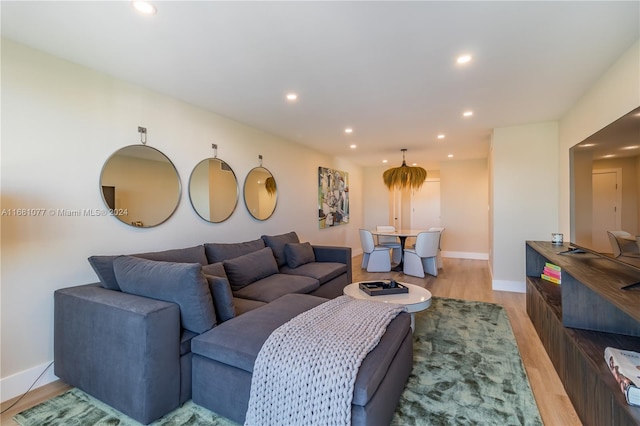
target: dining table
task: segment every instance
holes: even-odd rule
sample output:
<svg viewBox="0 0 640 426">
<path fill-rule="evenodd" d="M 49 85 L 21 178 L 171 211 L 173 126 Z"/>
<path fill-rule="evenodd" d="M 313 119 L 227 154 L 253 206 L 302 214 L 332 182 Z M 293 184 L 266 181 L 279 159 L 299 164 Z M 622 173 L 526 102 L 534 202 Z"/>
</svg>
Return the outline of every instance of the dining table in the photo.
<svg viewBox="0 0 640 426">
<path fill-rule="evenodd" d="M 372 234 L 378 236 L 394 236 L 398 238 L 400 242 L 401 248 L 401 253 L 400 262 L 396 265 L 391 267 L 393 271 L 403 271 L 404 251 L 407 238 L 412 237 L 417 237 L 418 234 L 422 232 L 429 232 L 425 229 L 402 229 L 391 231 L 380 231 L 376 229 L 371 231 Z"/>
</svg>

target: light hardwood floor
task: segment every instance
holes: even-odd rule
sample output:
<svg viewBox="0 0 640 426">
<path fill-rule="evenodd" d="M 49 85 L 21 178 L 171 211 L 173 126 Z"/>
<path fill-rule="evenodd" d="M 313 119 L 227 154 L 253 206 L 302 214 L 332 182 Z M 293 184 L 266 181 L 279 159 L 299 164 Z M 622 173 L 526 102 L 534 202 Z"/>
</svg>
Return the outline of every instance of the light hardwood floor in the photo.
<svg viewBox="0 0 640 426">
<path fill-rule="evenodd" d="M 487 261 L 445 258 L 443 267 L 437 278 L 429 276 L 423 279 L 407 276 L 399 272 L 385 273 L 369 273 L 360 268 L 361 255 L 353 259 L 353 281 L 391 278 L 425 287 L 435 296 L 496 303 L 504 306 L 508 314 L 543 422 L 548 426 L 565 426 L 582 425 L 527 315 L 525 303 L 525 295 L 520 293 L 500 292 L 491 290 L 491 280 Z M 30 392 L 22 401 L 1 416 L 0 425 L 17 425 L 11 418 L 15 414 L 67 390 L 68 386 L 60 382 L 55 382 Z M 11 404 L 15 399 L 2 403 L 2 411 Z"/>
</svg>

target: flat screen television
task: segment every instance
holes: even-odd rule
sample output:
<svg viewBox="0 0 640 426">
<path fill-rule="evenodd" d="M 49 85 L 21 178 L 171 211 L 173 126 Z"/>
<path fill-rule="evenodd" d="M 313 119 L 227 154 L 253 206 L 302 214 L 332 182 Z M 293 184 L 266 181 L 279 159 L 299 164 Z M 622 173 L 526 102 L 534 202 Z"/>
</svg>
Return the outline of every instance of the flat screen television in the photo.
<svg viewBox="0 0 640 426">
<path fill-rule="evenodd" d="M 606 230 L 623 230 L 634 236 L 640 236 L 640 106 L 631 111 L 574 146 L 570 150 L 571 196 L 571 240 L 574 245 L 590 252 L 612 257 L 613 251 Z M 640 259 L 627 256 L 618 256 L 615 261 L 640 270 Z"/>
</svg>

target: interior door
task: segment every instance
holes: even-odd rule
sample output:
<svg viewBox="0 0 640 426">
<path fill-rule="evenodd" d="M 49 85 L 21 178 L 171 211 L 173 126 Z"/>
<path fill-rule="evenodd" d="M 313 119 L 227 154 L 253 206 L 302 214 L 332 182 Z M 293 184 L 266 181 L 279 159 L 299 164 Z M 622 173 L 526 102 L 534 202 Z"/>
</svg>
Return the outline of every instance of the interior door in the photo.
<svg viewBox="0 0 640 426">
<path fill-rule="evenodd" d="M 592 240 L 593 248 L 597 251 L 611 254 L 612 250 L 606 231 L 611 230 L 621 230 L 621 170 L 617 169 L 606 169 L 592 172 Z"/>
<path fill-rule="evenodd" d="M 434 226 L 441 226 L 440 210 L 440 180 L 426 180 L 420 190 L 415 192 L 412 199 L 411 229 L 427 229 Z"/>
</svg>

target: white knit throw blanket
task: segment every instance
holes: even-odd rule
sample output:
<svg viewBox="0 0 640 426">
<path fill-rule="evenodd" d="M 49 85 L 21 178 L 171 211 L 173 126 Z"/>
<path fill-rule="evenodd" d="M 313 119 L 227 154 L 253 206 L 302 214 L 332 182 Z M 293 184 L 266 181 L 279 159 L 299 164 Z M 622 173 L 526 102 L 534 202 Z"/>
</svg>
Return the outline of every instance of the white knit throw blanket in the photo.
<svg viewBox="0 0 640 426">
<path fill-rule="evenodd" d="M 405 308 L 399 305 L 353 299 L 348 296 L 340 296 L 299 315 L 275 330 L 262 347 L 254 364 L 249 405 L 245 422 L 246 426 L 305 425 L 349 425 L 351 421 L 351 407 L 355 382 L 359 367 L 366 356 L 377 345 L 387 326 Z"/>
</svg>

